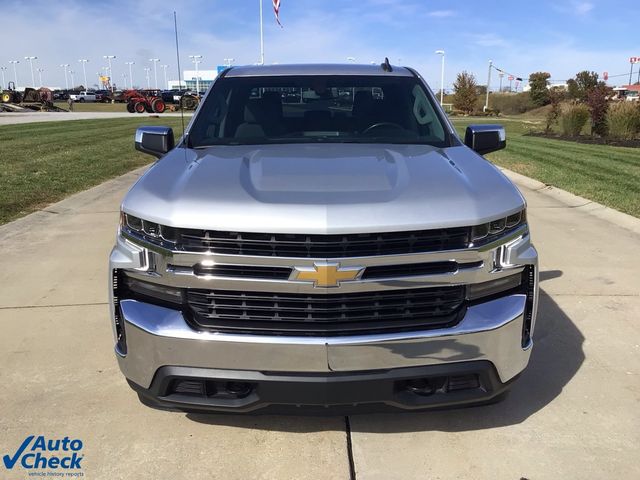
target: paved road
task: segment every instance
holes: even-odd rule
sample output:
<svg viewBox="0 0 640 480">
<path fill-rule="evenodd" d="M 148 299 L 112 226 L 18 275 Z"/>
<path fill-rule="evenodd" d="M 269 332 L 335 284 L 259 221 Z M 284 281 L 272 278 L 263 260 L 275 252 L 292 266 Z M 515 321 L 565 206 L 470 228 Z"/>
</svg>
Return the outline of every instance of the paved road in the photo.
<svg viewBox="0 0 640 480">
<path fill-rule="evenodd" d="M 77 437 L 84 441 L 84 471 L 86 479 L 123 478 L 180 478 L 349 479 L 348 444 L 344 418 L 197 416 L 155 411 L 141 406 L 119 373 L 114 357 L 106 303 L 107 256 L 113 239 L 120 197 L 137 176 L 132 174 L 62 202 L 0 229 L 0 386 L 0 454 L 13 454 L 28 434 Z M 640 414 L 640 327 L 639 236 L 541 194 L 523 188 L 529 203 L 529 217 L 542 261 L 542 295 L 532 363 L 506 401 L 495 406 L 415 414 L 350 416 L 352 453 L 357 479 L 635 479 L 640 478 Z M 0 473 L 1 478 L 26 479 L 23 469 Z"/>
<path fill-rule="evenodd" d="M 127 118 L 144 117 L 149 116 L 149 114 L 141 114 L 134 115 L 127 112 L 28 112 L 24 113 L 10 112 L 4 112 L 0 114 L 0 125 L 20 124 L 27 123 L 55 121 L 83 120 L 94 119 L 105 119 L 129 117 Z M 180 116 L 180 113 L 168 113 L 161 114 L 161 116 Z M 192 112 L 185 114 L 190 116 Z"/>
</svg>

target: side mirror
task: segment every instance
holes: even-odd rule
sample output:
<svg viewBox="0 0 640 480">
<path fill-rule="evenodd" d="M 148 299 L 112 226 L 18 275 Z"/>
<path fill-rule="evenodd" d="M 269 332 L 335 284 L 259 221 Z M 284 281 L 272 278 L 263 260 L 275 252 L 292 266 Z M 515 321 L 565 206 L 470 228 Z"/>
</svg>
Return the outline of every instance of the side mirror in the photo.
<svg viewBox="0 0 640 480">
<path fill-rule="evenodd" d="M 504 127 L 500 125 L 489 124 L 481 125 L 471 125 L 466 128 L 464 143 L 470 148 L 481 155 L 496 151 L 506 147 L 506 133 Z"/>
<path fill-rule="evenodd" d="M 135 149 L 154 156 L 160 158 L 165 154 L 174 148 L 175 144 L 173 131 L 171 127 L 151 126 L 145 126 L 137 128 L 135 136 Z"/>
</svg>

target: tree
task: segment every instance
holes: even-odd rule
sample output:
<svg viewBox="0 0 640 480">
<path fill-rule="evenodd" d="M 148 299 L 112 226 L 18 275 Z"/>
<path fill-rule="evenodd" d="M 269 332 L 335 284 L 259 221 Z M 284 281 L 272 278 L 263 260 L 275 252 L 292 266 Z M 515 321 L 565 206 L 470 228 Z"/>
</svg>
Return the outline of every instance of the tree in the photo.
<svg viewBox="0 0 640 480">
<path fill-rule="evenodd" d="M 609 105 L 608 99 L 607 98 L 610 93 L 610 90 L 604 82 L 599 82 L 596 86 L 589 89 L 586 95 L 586 101 L 591 117 L 591 128 L 592 134 L 596 134 L 600 136 L 606 136 L 608 132 L 608 127 L 606 117 Z"/>
<path fill-rule="evenodd" d="M 565 96 L 564 92 L 559 88 L 555 87 L 550 89 L 548 93 L 549 102 L 551 106 L 551 108 L 546 116 L 546 120 L 545 133 L 549 133 L 553 125 L 557 124 L 561 113 L 561 103 Z"/>
<path fill-rule="evenodd" d="M 575 79 L 571 79 L 567 82 L 569 97 L 581 101 L 586 101 L 588 93 L 592 89 L 597 87 L 598 83 L 598 75 L 596 72 L 582 71 L 576 74 Z"/>
<path fill-rule="evenodd" d="M 531 74 L 529 77 L 530 97 L 533 104 L 538 107 L 543 106 L 549 103 L 549 92 L 548 90 L 550 74 L 546 72 L 537 72 Z"/>
<path fill-rule="evenodd" d="M 454 90 L 453 103 L 454 108 L 468 114 L 472 113 L 475 107 L 477 100 L 476 88 L 477 86 L 475 77 L 473 74 L 463 71 L 457 75 L 456 80 L 453 85 Z"/>
</svg>

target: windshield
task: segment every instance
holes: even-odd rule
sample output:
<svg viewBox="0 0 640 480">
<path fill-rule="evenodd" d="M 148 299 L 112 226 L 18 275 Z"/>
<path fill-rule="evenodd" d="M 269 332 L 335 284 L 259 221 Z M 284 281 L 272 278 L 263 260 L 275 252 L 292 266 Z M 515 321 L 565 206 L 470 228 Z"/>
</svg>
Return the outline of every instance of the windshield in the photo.
<svg viewBox="0 0 640 480">
<path fill-rule="evenodd" d="M 331 142 L 342 143 L 391 143 L 426 144 L 443 147 L 448 145 L 448 136 L 430 98 L 420 81 L 416 77 L 379 76 L 266 76 L 262 77 L 232 77 L 222 78 L 215 82 L 189 132 L 189 145 L 194 148 L 216 145 Z"/>
</svg>

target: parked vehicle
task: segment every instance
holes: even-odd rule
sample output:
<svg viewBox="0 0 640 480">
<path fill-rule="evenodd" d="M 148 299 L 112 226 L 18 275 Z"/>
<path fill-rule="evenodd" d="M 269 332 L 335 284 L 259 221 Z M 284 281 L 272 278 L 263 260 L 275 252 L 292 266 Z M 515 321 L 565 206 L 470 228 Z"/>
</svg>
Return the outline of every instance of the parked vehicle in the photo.
<svg viewBox="0 0 640 480">
<path fill-rule="evenodd" d="M 73 100 L 73 101 L 81 103 L 88 102 L 96 102 L 97 98 L 95 93 L 93 93 L 86 91 L 82 91 L 78 93 L 73 93 L 68 96 Z"/>
<path fill-rule="evenodd" d="M 515 186 L 482 155 L 506 147 L 505 129 L 497 125 L 472 125 L 461 139 L 422 78 L 413 69 L 391 66 L 387 61 L 381 65 L 285 65 L 232 67 L 218 77 L 176 147 L 171 127 L 140 127 L 135 134 L 135 148 L 159 158 L 124 197 L 116 244 L 110 256 L 110 303 L 116 355 L 123 374 L 145 405 L 189 411 L 261 412 L 318 410 L 325 412 L 388 408 L 408 410 L 498 401 L 527 365 L 532 348 L 538 296 L 537 253 L 531 243 L 525 200 Z M 282 93 L 297 89 L 313 91 L 298 103 L 282 104 Z M 353 98 L 349 110 L 343 101 Z"/>
<path fill-rule="evenodd" d="M 153 90 L 130 90 L 124 92 L 123 95 L 127 102 L 127 111 L 130 113 L 142 113 L 146 112 L 151 113 L 162 113 L 166 110 L 166 105 L 162 98 L 158 96 L 159 91 Z"/>
</svg>

